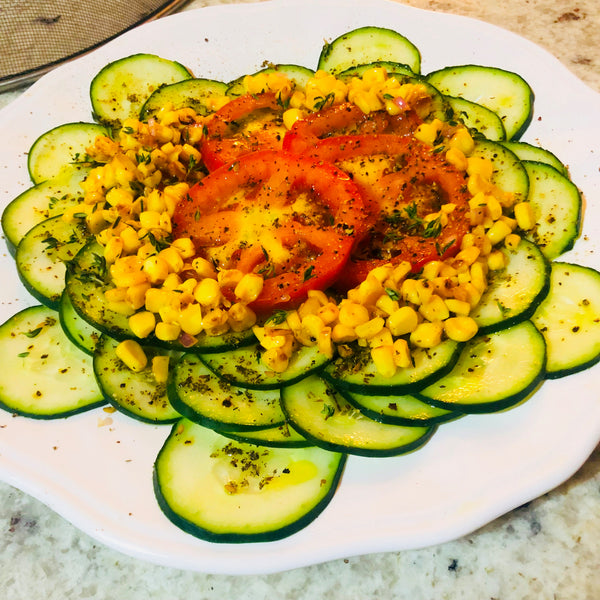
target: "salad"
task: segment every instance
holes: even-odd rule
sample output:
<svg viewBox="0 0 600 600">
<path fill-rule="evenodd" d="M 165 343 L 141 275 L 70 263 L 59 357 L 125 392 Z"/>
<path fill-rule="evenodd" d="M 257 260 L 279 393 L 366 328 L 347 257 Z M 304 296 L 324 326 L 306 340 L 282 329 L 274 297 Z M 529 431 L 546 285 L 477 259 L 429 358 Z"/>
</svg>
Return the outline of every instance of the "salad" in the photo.
<svg viewBox="0 0 600 600">
<path fill-rule="evenodd" d="M 347 455 L 392 456 L 419 449 L 442 423 L 468 414 L 503 410 L 526 400 L 545 379 L 562 377 L 592 365 L 600 358 L 599 326 L 600 278 L 595 270 L 559 261 L 580 232 L 581 197 L 563 165 L 551 153 L 518 141 L 533 115 L 533 92 L 519 75 L 488 66 L 463 65 L 421 75 L 419 51 L 407 38 L 391 30 L 364 26 L 324 46 L 316 70 L 296 65 L 273 65 L 229 83 L 196 78 L 181 64 L 141 53 L 106 65 L 91 82 L 90 97 L 96 122 L 61 125 L 38 138 L 27 155 L 33 187 L 9 204 L 1 221 L 23 282 L 41 303 L 12 317 L 0 328 L 0 343 L 11 368 L 5 370 L 0 401 L 7 410 L 32 418 L 60 418 L 105 404 L 143 421 L 173 425 L 155 463 L 154 480 L 156 499 L 167 517 L 190 534 L 216 542 L 268 541 L 290 535 L 319 516 L 340 483 Z M 9 376 L 17 368 L 31 373 L 26 386 Z"/>
</svg>

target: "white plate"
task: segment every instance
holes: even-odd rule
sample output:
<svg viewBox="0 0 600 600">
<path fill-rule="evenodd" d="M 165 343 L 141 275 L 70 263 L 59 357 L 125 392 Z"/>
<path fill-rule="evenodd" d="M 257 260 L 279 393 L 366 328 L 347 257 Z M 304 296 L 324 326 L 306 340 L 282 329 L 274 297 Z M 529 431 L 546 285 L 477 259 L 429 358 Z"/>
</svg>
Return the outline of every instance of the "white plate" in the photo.
<svg viewBox="0 0 600 600">
<path fill-rule="evenodd" d="M 595 388 L 600 377 L 600 365 L 581 374 L 545 384 L 526 404 L 498 415 L 472 416 L 442 426 L 425 448 L 401 458 L 349 460 L 340 489 L 324 513 L 306 529 L 282 541 L 260 544 L 218 545 L 202 542 L 180 531 L 162 515 L 154 500 L 151 481 L 152 462 L 169 429 L 144 425 L 115 414 L 111 425 L 98 426 L 106 414 L 99 410 L 56 422 L 38 422 L 0 413 L 0 477 L 36 497 L 99 541 L 136 557 L 169 566 L 215 573 L 238 574 L 272 572 L 357 554 L 422 547 L 459 537 L 560 484 L 577 470 L 600 440 L 600 405 Z M 95 52 L 46 76 L 15 102 L 0 112 L 0 202 L 2 207 L 29 185 L 25 166 L 27 150 L 38 135 L 58 124 L 91 118 L 87 91 L 92 76 L 109 61 L 136 52 L 151 52 L 183 62 L 198 76 L 227 80 L 260 68 L 264 61 L 315 66 L 323 42 L 359 25 L 375 25 L 395 28 L 411 39 L 422 51 L 424 73 L 449 64 L 474 63 L 494 65 L 519 72 L 531 83 L 536 94 L 535 117 L 525 139 L 554 151 L 570 168 L 573 177 L 587 198 L 584 233 L 567 259 L 600 268 L 600 253 L 594 240 L 600 239 L 600 180 L 596 124 L 600 118 L 600 98 L 543 50 L 517 36 L 478 21 L 414 9 L 383 0 L 273 0 L 265 3 L 211 7 L 171 16 L 136 29 Z M 2 320 L 32 302 L 19 283 L 11 260 L 6 254 L 0 258 L 3 286 L 0 292 Z"/>
</svg>

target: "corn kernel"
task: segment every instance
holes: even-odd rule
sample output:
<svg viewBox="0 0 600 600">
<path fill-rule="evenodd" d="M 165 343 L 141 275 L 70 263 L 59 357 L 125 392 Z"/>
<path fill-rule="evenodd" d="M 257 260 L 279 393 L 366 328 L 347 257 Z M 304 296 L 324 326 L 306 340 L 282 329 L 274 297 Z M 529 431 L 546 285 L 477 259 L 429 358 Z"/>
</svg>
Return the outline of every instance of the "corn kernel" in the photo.
<svg viewBox="0 0 600 600">
<path fill-rule="evenodd" d="M 143 371 L 147 364 L 147 357 L 142 347 L 135 340 L 124 340 L 117 345 L 115 352 L 118 358 L 131 370 L 135 372 Z"/>
<path fill-rule="evenodd" d="M 326 326 L 320 331 L 317 340 L 317 345 L 319 352 L 329 358 L 333 357 L 334 349 L 332 338 L 332 327 Z"/>
<path fill-rule="evenodd" d="M 440 296 L 433 294 L 430 299 L 419 307 L 419 312 L 423 317 L 425 319 L 429 321 L 438 321 L 446 319 L 450 316 L 449 311 L 444 301 Z"/>
<path fill-rule="evenodd" d="M 191 238 L 178 238 L 172 242 L 171 246 L 178 251 L 178 252 L 183 259 L 188 259 L 194 257 L 196 252 L 194 244 Z"/>
<path fill-rule="evenodd" d="M 160 228 L 161 213 L 154 211 L 147 211 L 147 210 L 140 213 L 139 218 L 140 226 L 143 228 L 148 230 Z"/>
<path fill-rule="evenodd" d="M 338 306 L 334 303 L 328 301 L 327 303 L 319 308 L 317 312 L 317 315 L 327 327 L 337 321 L 339 317 L 339 310 Z"/>
<path fill-rule="evenodd" d="M 410 305 L 401 307 L 390 315 L 387 320 L 387 326 L 393 336 L 398 337 L 413 332 L 417 327 L 419 323 L 419 318 L 417 313 Z"/>
<path fill-rule="evenodd" d="M 387 327 L 383 327 L 379 332 L 368 339 L 369 345 L 373 347 L 388 345 L 393 345 L 393 337 L 390 331 Z"/>
<path fill-rule="evenodd" d="M 228 309 L 228 322 L 230 327 L 233 331 L 240 332 L 252 328 L 255 324 L 257 320 L 257 316 L 251 308 L 242 303 L 235 303 Z"/>
<path fill-rule="evenodd" d="M 198 335 L 203 329 L 203 318 L 202 309 L 200 305 L 196 303 L 190 303 L 181 311 L 178 317 L 178 322 L 183 332 L 193 336 Z"/>
<path fill-rule="evenodd" d="M 470 176 L 476 174 L 480 175 L 487 180 L 490 181 L 493 175 L 494 167 L 492 161 L 487 158 L 480 156 L 472 156 L 468 158 L 468 163 L 467 172 Z"/>
<path fill-rule="evenodd" d="M 282 117 L 284 125 L 287 129 L 291 129 L 295 122 L 304 118 L 305 112 L 298 108 L 290 108 L 284 112 Z"/>
<path fill-rule="evenodd" d="M 351 327 L 355 327 L 368 321 L 370 317 L 367 308 L 354 302 L 341 303 L 339 315 L 339 322 L 344 325 L 347 325 Z"/>
<path fill-rule="evenodd" d="M 168 266 L 169 272 L 173 273 L 177 273 L 181 272 L 184 266 L 184 262 L 182 257 L 177 250 L 173 247 L 165 248 L 158 253 L 158 257 L 166 262 Z"/>
<path fill-rule="evenodd" d="M 336 343 L 347 343 L 356 340 L 357 336 L 353 327 L 339 323 L 334 325 L 332 332 L 332 340 Z"/>
<path fill-rule="evenodd" d="M 235 269 L 225 269 L 218 272 L 217 279 L 221 287 L 235 287 L 241 280 L 244 275 L 242 271 Z"/>
<path fill-rule="evenodd" d="M 134 285 L 127 288 L 126 297 L 127 302 L 131 305 L 133 309 L 137 310 L 145 306 L 145 296 L 148 290 L 152 286 L 147 282 Z"/>
<path fill-rule="evenodd" d="M 222 293 L 219 284 L 215 279 L 206 278 L 199 281 L 195 287 L 193 293 L 193 295 L 197 302 L 203 306 L 208 307 L 218 306 L 222 297 Z"/>
<path fill-rule="evenodd" d="M 177 340 L 181 332 L 180 324 L 174 323 L 170 323 L 160 322 L 156 324 L 155 330 L 155 334 L 158 339 L 162 341 L 173 341 Z"/>
<path fill-rule="evenodd" d="M 381 346 L 371 349 L 371 357 L 378 373 L 384 377 L 391 377 L 395 375 L 397 368 L 395 360 L 395 355 L 393 346 Z"/>
<path fill-rule="evenodd" d="M 360 324 L 355 327 L 355 331 L 358 338 L 369 339 L 376 335 L 380 333 L 384 326 L 385 322 L 383 318 L 379 317 L 374 317 L 368 321 Z"/>
<path fill-rule="evenodd" d="M 535 226 L 536 222 L 533 208 L 530 202 L 525 201 L 515 204 L 514 209 L 514 214 L 519 228 L 526 231 L 531 229 Z"/>
<path fill-rule="evenodd" d="M 143 270 L 151 283 L 163 283 L 169 273 L 169 266 L 165 260 L 158 255 L 151 256 L 146 259 L 143 264 Z"/>
<path fill-rule="evenodd" d="M 279 373 L 283 372 L 288 368 L 290 357 L 284 349 L 280 348 L 271 348 L 264 351 L 261 356 L 261 359 L 268 368 L 275 372 Z"/>
<path fill-rule="evenodd" d="M 129 326 L 136 337 L 141 338 L 146 338 L 149 334 L 153 332 L 156 324 L 155 314 L 147 311 L 141 311 L 130 316 L 128 322 Z"/>
<path fill-rule="evenodd" d="M 468 166 L 468 162 L 467 158 L 463 152 L 459 149 L 454 147 L 450 147 L 445 154 L 446 161 L 452 165 L 457 169 L 461 171 L 466 171 Z"/>
<path fill-rule="evenodd" d="M 478 330 L 477 323 L 471 317 L 465 316 L 459 316 L 455 317 L 451 317 L 444 322 L 444 330 L 448 338 L 460 342 L 465 342 L 475 336 Z"/>
<path fill-rule="evenodd" d="M 487 237 L 492 245 L 496 245 L 506 238 L 512 231 L 509 225 L 508 225 L 503 221 L 496 221 L 493 226 L 489 229 L 487 233 Z"/>
<path fill-rule="evenodd" d="M 449 141 L 450 147 L 459 150 L 466 156 L 470 155 L 473 152 L 475 145 L 474 141 L 469 131 L 465 128 L 459 128 L 453 135 Z"/>
<path fill-rule="evenodd" d="M 507 263 L 507 257 L 501 250 L 497 250 L 490 253 L 487 258 L 487 265 L 490 270 L 501 270 L 505 268 Z"/>
<path fill-rule="evenodd" d="M 520 242 L 521 238 L 518 234 L 512 233 L 508 235 L 507 235 L 504 241 L 505 246 L 510 249 L 516 249 Z"/>
<path fill-rule="evenodd" d="M 461 316 L 468 316 L 471 310 L 471 304 L 468 302 L 454 298 L 449 298 L 445 300 L 448 310 L 456 315 Z"/>
<path fill-rule="evenodd" d="M 210 278 L 217 279 L 217 274 L 216 269 L 212 263 L 206 259 L 201 257 L 196 257 L 192 262 L 192 267 L 201 278 Z"/>
<path fill-rule="evenodd" d="M 393 344 L 394 356 L 394 361 L 397 367 L 402 368 L 408 368 L 413 366 L 411 354 L 408 342 L 404 338 L 400 338 L 395 340 Z"/>
<path fill-rule="evenodd" d="M 152 373 L 157 383 L 166 383 L 168 379 L 169 369 L 169 355 L 157 355 L 152 358 L 151 365 Z"/>
<path fill-rule="evenodd" d="M 260 295 L 263 289 L 264 281 L 263 277 L 254 273 L 246 273 L 240 280 L 236 286 L 234 292 L 236 296 L 239 300 L 248 304 L 256 300 Z"/>
<path fill-rule="evenodd" d="M 440 344 L 443 331 L 443 322 L 437 321 L 435 322 L 422 322 L 417 327 L 410 335 L 410 342 L 414 345 L 421 348 L 432 348 Z"/>
</svg>

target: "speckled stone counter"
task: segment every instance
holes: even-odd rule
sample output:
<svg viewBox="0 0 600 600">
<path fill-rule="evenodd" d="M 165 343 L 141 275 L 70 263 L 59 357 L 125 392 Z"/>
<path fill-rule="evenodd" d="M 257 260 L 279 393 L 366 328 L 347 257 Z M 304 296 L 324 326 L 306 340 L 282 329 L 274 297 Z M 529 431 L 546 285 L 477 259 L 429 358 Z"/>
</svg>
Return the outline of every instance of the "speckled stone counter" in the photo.
<svg viewBox="0 0 600 600">
<path fill-rule="evenodd" d="M 600 596 L 600 446 L 572 478 L 553 491 L 517 509 L 464 538 L 427 549 L 355 557 L 272 575 L 231 577 L 207 575 L 159 567 L 126 556 L 102 546 L 35 500 L 5 484 L 0 484 L 0 599 L 5 600 L 176 600 L 180 599 L 209 600 L 226 598 L 299 600 L 321 598 L 350 600 L 384 598 L 419 600 L 461 599 L 470 600 L 598 600 Z M 405 4 L 420 8 L 465 15 L 493 23 L 530 39 L 552 53 L 591 87 L 600 92 L 600 4 L 595 0 L 405 0 Z M 19 97 L 20 91 L 0 94 L 0 107 Z M 185 8 L 225 3 L 195 0 Z"/>
</svg>

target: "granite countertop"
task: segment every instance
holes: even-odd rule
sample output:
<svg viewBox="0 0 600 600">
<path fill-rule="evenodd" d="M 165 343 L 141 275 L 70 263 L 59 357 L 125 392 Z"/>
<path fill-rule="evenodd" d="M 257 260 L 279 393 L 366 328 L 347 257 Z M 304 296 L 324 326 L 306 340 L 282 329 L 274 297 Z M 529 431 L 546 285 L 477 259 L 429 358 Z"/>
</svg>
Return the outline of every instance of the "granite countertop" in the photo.
<svg viewBox="0 0 600 600">
<path fill-rule="evenodd" d="M 479 600 L 548 599 L 597 600 L 600 596 L 600 445 L 575 476 L 553 491 L 513 511 L 462 539 L 425 549 L 354 557 L 277 574 L 234 577 L 202 574 L 155 566 L 113 551 L 87 536 L 36 500 L 0 482 L 0 597 L 4 600 L 96 600 L 136 599 L 168 600 L 188 598 L 207 600 L 222 598 L 258 599 L 277 598 L 292 600 L 320 598 L 343 599 L 391 598 L 416 600 L 454 598 Z M 415 7 L 470 16 L 504 27 L 539 44 L 559 59 L 593 89 L 600 91 L 600 2 L 592 0 L 406 0 L 402 3 Z M 17 98 L 21 91 L 0 94 L 0 107 Z M 186 9 L 228 2 L 194 0 Z"/>
</svg>

